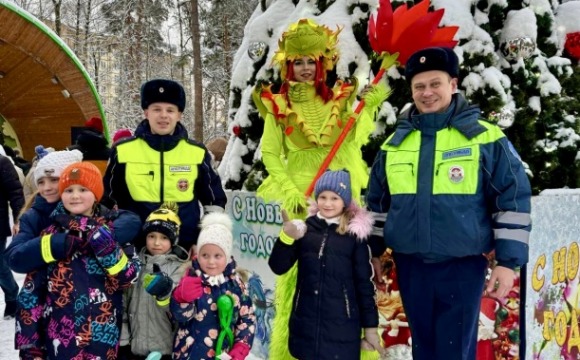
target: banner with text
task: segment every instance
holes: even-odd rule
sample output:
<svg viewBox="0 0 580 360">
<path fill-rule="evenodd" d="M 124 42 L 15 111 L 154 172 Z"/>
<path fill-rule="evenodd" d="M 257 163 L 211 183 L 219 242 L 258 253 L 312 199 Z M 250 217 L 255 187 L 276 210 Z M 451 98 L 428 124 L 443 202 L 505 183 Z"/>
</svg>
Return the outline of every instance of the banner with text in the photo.
<svg viewBox="0 0 580 360">
<path fill-rule="evenodd" d="M 521 284 L 518 276 L 509 297 L 499 300 L 483 297 L 479 333 L 478 360 L 497 359 L 517 360 L 521 358 L 519 351 L 520 337 L 525 338 L 527 348 L 525 358 L 531 360 L 568 360 L 580 358 L 580 330 L 577 319 L 580 312 L 580 298 L 579 277 L 580 249 L 578 242 L 580 231 L 580 190 L 560 191 L 532 198 L 532 215 L 533 229 L 530 242 L 530 256 L 525 284 Z M 275 314 L 274 299 L 275 276 L 269 269 L 267 261 L 282 225 L 280 206 L 273 204 L 266 204 L 252 192 L 228 191 L 228 203 L 226 211 L 234 220 L 234 255 L 239 267 L 249 271 L 249 289 L 256 309 L 257 329 L 250 359 L 268 359 L 272 320 Z M 388 347 L 388 359 L 410 359 L 410 335 L 396 282 L 395 265 L 389 255 L 385 254 L 382 259 L 383 265 L 383 276 L 387 283 L 387 288 L 377 291 L 377 301 L 379 309 L 381 326 L 384 330 L 382 337 Z M 526 331 L 520 330 L 520 310 L 525 309 Z M 526 304 L 520 304 L 520 296 L 526 300 Z"/>
<path fill-rule="evenodd" d="M 580 331 L 578 317 L 580 313 L 579 273 L 580 250 L 578 242 L 580 237 L 580 190 L 546 190 L 539 196 L 532 198 L 532 221 L 533 227 L 530 243 L 530 256 L 528 266 L 526 301 L 527 348 L 526 359 L 541 360 L 571 360 L 580 358 Z"/>
</svg>

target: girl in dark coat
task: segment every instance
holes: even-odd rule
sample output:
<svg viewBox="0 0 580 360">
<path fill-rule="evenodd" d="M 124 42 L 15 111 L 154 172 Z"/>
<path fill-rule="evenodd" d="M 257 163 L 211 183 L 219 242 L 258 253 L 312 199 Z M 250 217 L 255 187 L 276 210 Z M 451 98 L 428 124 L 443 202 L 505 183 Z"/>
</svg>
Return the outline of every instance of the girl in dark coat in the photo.
<svg viewBox="0 0 580 360">
<path fill-rule="evenodd" d="M 368 213 L 351 202 L 350 173 L 342 171 L 327 171 L 317 182 L 315 188 L 316 203 L 311 205 L 310 214 L 305 223 L 300 220 L 290 221 L 283 210 L 284 227 L 275 244 L 268 264 L 276 275 L 283 275 L 298 261 L 298 278 L 289 325 L 289 348 L 291 355 L 301 360 L 312 359 L 359 359 L 361 349 L 383 352 L 378 335 L 378 314 L 374 296 L 373 274 L 369 248 L 365 240 L 370 234 L 373 220 Z M 364 339 L 359 339 L 364 328 Z"/>
</svg>

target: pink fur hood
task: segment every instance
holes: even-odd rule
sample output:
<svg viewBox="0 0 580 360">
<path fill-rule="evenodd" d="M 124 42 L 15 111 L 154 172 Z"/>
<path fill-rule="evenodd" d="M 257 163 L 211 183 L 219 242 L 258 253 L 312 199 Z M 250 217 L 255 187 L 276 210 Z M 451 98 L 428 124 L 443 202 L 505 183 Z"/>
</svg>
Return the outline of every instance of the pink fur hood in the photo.
<svg viewBox="0 0 580 360">
<path fill-rule="evenodd" d="M 374 220 L 371 214 L 364 208 L 359 207 L 354 200 L 353 200 L 349 206 L 349 210 L 354 213 L 354 217 L 349 221 L 348 229 L 349 233 L 357 237 L 357 239 L 362 241 L 367 239 L 370 235 L 372 231 L 372 227 L 374 223 Z M 317 204 L 314 200 L 309 200 L 308 217 L 315 216 L 319 210 Z"/>
</svg>

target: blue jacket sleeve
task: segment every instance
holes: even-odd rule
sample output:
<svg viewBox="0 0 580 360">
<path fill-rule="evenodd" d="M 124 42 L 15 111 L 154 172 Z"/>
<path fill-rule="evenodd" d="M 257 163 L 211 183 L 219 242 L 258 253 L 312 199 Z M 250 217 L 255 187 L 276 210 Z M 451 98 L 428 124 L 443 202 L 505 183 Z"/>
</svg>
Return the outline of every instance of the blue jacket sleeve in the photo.
<svg viewBox="0 0 580 360">
<path fill-rule="evenodd" d="M 39 236 L 43 229 L 41 228 L 35 209 L 30 209 L 21 216 L 19 221 L 20 231 L 13 237 L 12 241 L 6 250 L 6 258 L 11 269 L 18 273 L 27 273 L 42 267 L 48 263 L 53 261 L 62 259 L 66 257 L 65 243 L 66 239 L 66 234 L 62 233 L 50 235 L 49 249 L 45 249 L 45 254 L 49 254 L 54 260 L 44 259 L 41 244 L 41 236 Z"/>
<path fill-rule="evenodd" d="M 384 225 L 389 208 L 391 199 L 386 176 L 385 163 L 386 165 L 386 152 L 382 150 L 378 152 L 373 164 L 369 178 L 369 183 L 367 188 L 366 203 L 373 216 L 374 220 L 373 231 L 368 241 L 372 257 L 380 257 L 386 249 L 384 234 Z"/>
<path fill-rule="evenodd" d="M 113 222 L 113 228 L 115 232 L 115 238 L 119 244 L 124 245 L 128 243 L 133 243 L 133 241 L 141 231 L 141 221 L 138 215 L 130 211 L 124 210 L 119 210 L 117 218 Z"/>
<path fill-rule="evenodd" d="M 290 245 L 284 243 L 278 238 L 276 240 L 270 256 L 268 262 L 269 267 L 276 275 L 280 275 L 284 274 L 289 271 L 298 259 L 299 245 L 299 240 L 295 241 Z"/>
<path fill-rule="evenodd" d="M 256 317 L 254 313 L 254 309 L 251 298 L 249 294 L 248 289 L 243 283 L 242 280 L 239 280 L 239 285 L 241 292 L 240 301 L 239 316 L 237 320 L 236 325 L 234 328 L 234 343 L 242 342 L 251 347 L 254 339 L 256 326 Z"/>
<path fill-rule="evenodd" d="M 378 152 L 378 153 L 372 166 L 367 189 L 366 202 L 368 207 L 372 212 L 379 213 L 387 213 L 389 209 L 391 200 L 389 189 L 386 177 L 386 172 L 385 168 L 386 164 L 386 152 L 382 150 Z"/>
<path fill-rule="evenodd" d="M 175 321 L 179 323 L 186 323 L 190 321 L 196 314 L 195 307 L 194 303 L 178 303 L 171 295 L 170 306 L 170 311 Z"/>
<path fill-rule="evenodd" d="M 493 144 L 493 155 L 483 164 L 489 179 L 486 188 L 486 196 L 488 200 L 488 206 L 492 214 L 495 242 L 495 254 L 498 265 L 513 268 L 523 265 L 528 262 L 529 238 L 531 227 L 531 187 L 519 156 L 513 146 L 506 137 L 502 137 Z"/>
</svg>

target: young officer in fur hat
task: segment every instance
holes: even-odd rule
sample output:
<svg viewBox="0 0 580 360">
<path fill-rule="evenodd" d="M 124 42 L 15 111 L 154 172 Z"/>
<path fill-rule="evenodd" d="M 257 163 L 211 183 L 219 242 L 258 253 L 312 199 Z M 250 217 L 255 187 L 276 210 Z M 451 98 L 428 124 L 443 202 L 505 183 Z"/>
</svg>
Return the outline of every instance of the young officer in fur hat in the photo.
<svg viewBox="0 0 580 360">
<path fill-rule="evenodd" d="M 121 346 L 130 345 L 130 359 L 146 359 L 150 360 L 171 359 L 173 344 L 174 327 L 170 319 L 169 305 L 171 293 L 175 284 L 179 282 L 185 270 L 185 265 L 189 257 L 187 251 L 177 244 L 181 221 L 177 214 L 178 209 L 176 203 L 164 203 L 160 208 L 152 212 L 148 217 L 143 227 L 146 245 L 141 251 L 139 255 L 142 265 L 142 271 L 138 280 L 128 292 L 125 303 L 126 310 L 121 341 Z M 128 349 L 124 348 L 125 355 Z"/>
<path fill-rule="evenodd" d="M 491 297 L 504 297 L 512 287 L 515 276 L 514 269 L 528 262 L 528 239 L 531 228 L 530 211 L 531 188 L 518 154 L 498 126 L 481 119 L 479 107 L 469 105 L 461 94 L 457 93 L 459 68 L 457 56 L 452 49 L 439 47 L 420 50 L 411 56 L 406 65 L 405 76 L 411 88 L 414 105 L 400 117 L 395 132 L 383 144 L 373 166 L 366 201 L 373 212 L 388 214 L 384 230 L 385 243 L 393 252 L 402 299 L 412 334 L 414 360 L 462 360 L 475 359 L 480 299 L 483 293 L 487 262 L 484 254 L 494 250 L 498 264 L 492 272 L 487 291 Z"/>
<path fill-rule="evenodd" d="M 105 190 L 105 203 L 110 205 L 116 203 L 121 208 L 133 211 L 141 217 L 142 221 L 164 201 L 174 202 L 178 204 L 180 218 L 189 220 L 182 224 L 179 236 L 179 244 L 187 249 L 196 243 L 200 216 L 199 201 L 204 207 L 205 212 L 223 212 L 226 202 L 226 196 L 221 185 L 221 180 L 211 165 L 211 156 L 202 144 L 188 138 L 187 132 L 181 121 L 186 101 L 185 91 L 180 84 L 171 80 L 157 79 L 146 82 L 141 88 L 141 103 L 145 118 L 139 125 L 131 138 L 121 141 L 114 146 L 104 178 Z"/>
<path fill-rule="evenodd" d="M 250 352 L 256 329 L 256 319 L 248 289 L 236 271 L 236 263 L 231 255 L 233 246 L 232 223 L 228 215 L 224 213 L 213 213 L 205 216 L 201 222 L 201 230 L 198 242 L 198 253 L 193 259 L 187 273 L 181 280 L 171 296 L 171 311 L 178 324 L 178 328 L 174 343 L 173 359 L 184 360 L 213 359 L 244 360 Z M 224 309 L 221 304 L 224 296 L 232 300 L 230 309 Z"/>
</svg>

